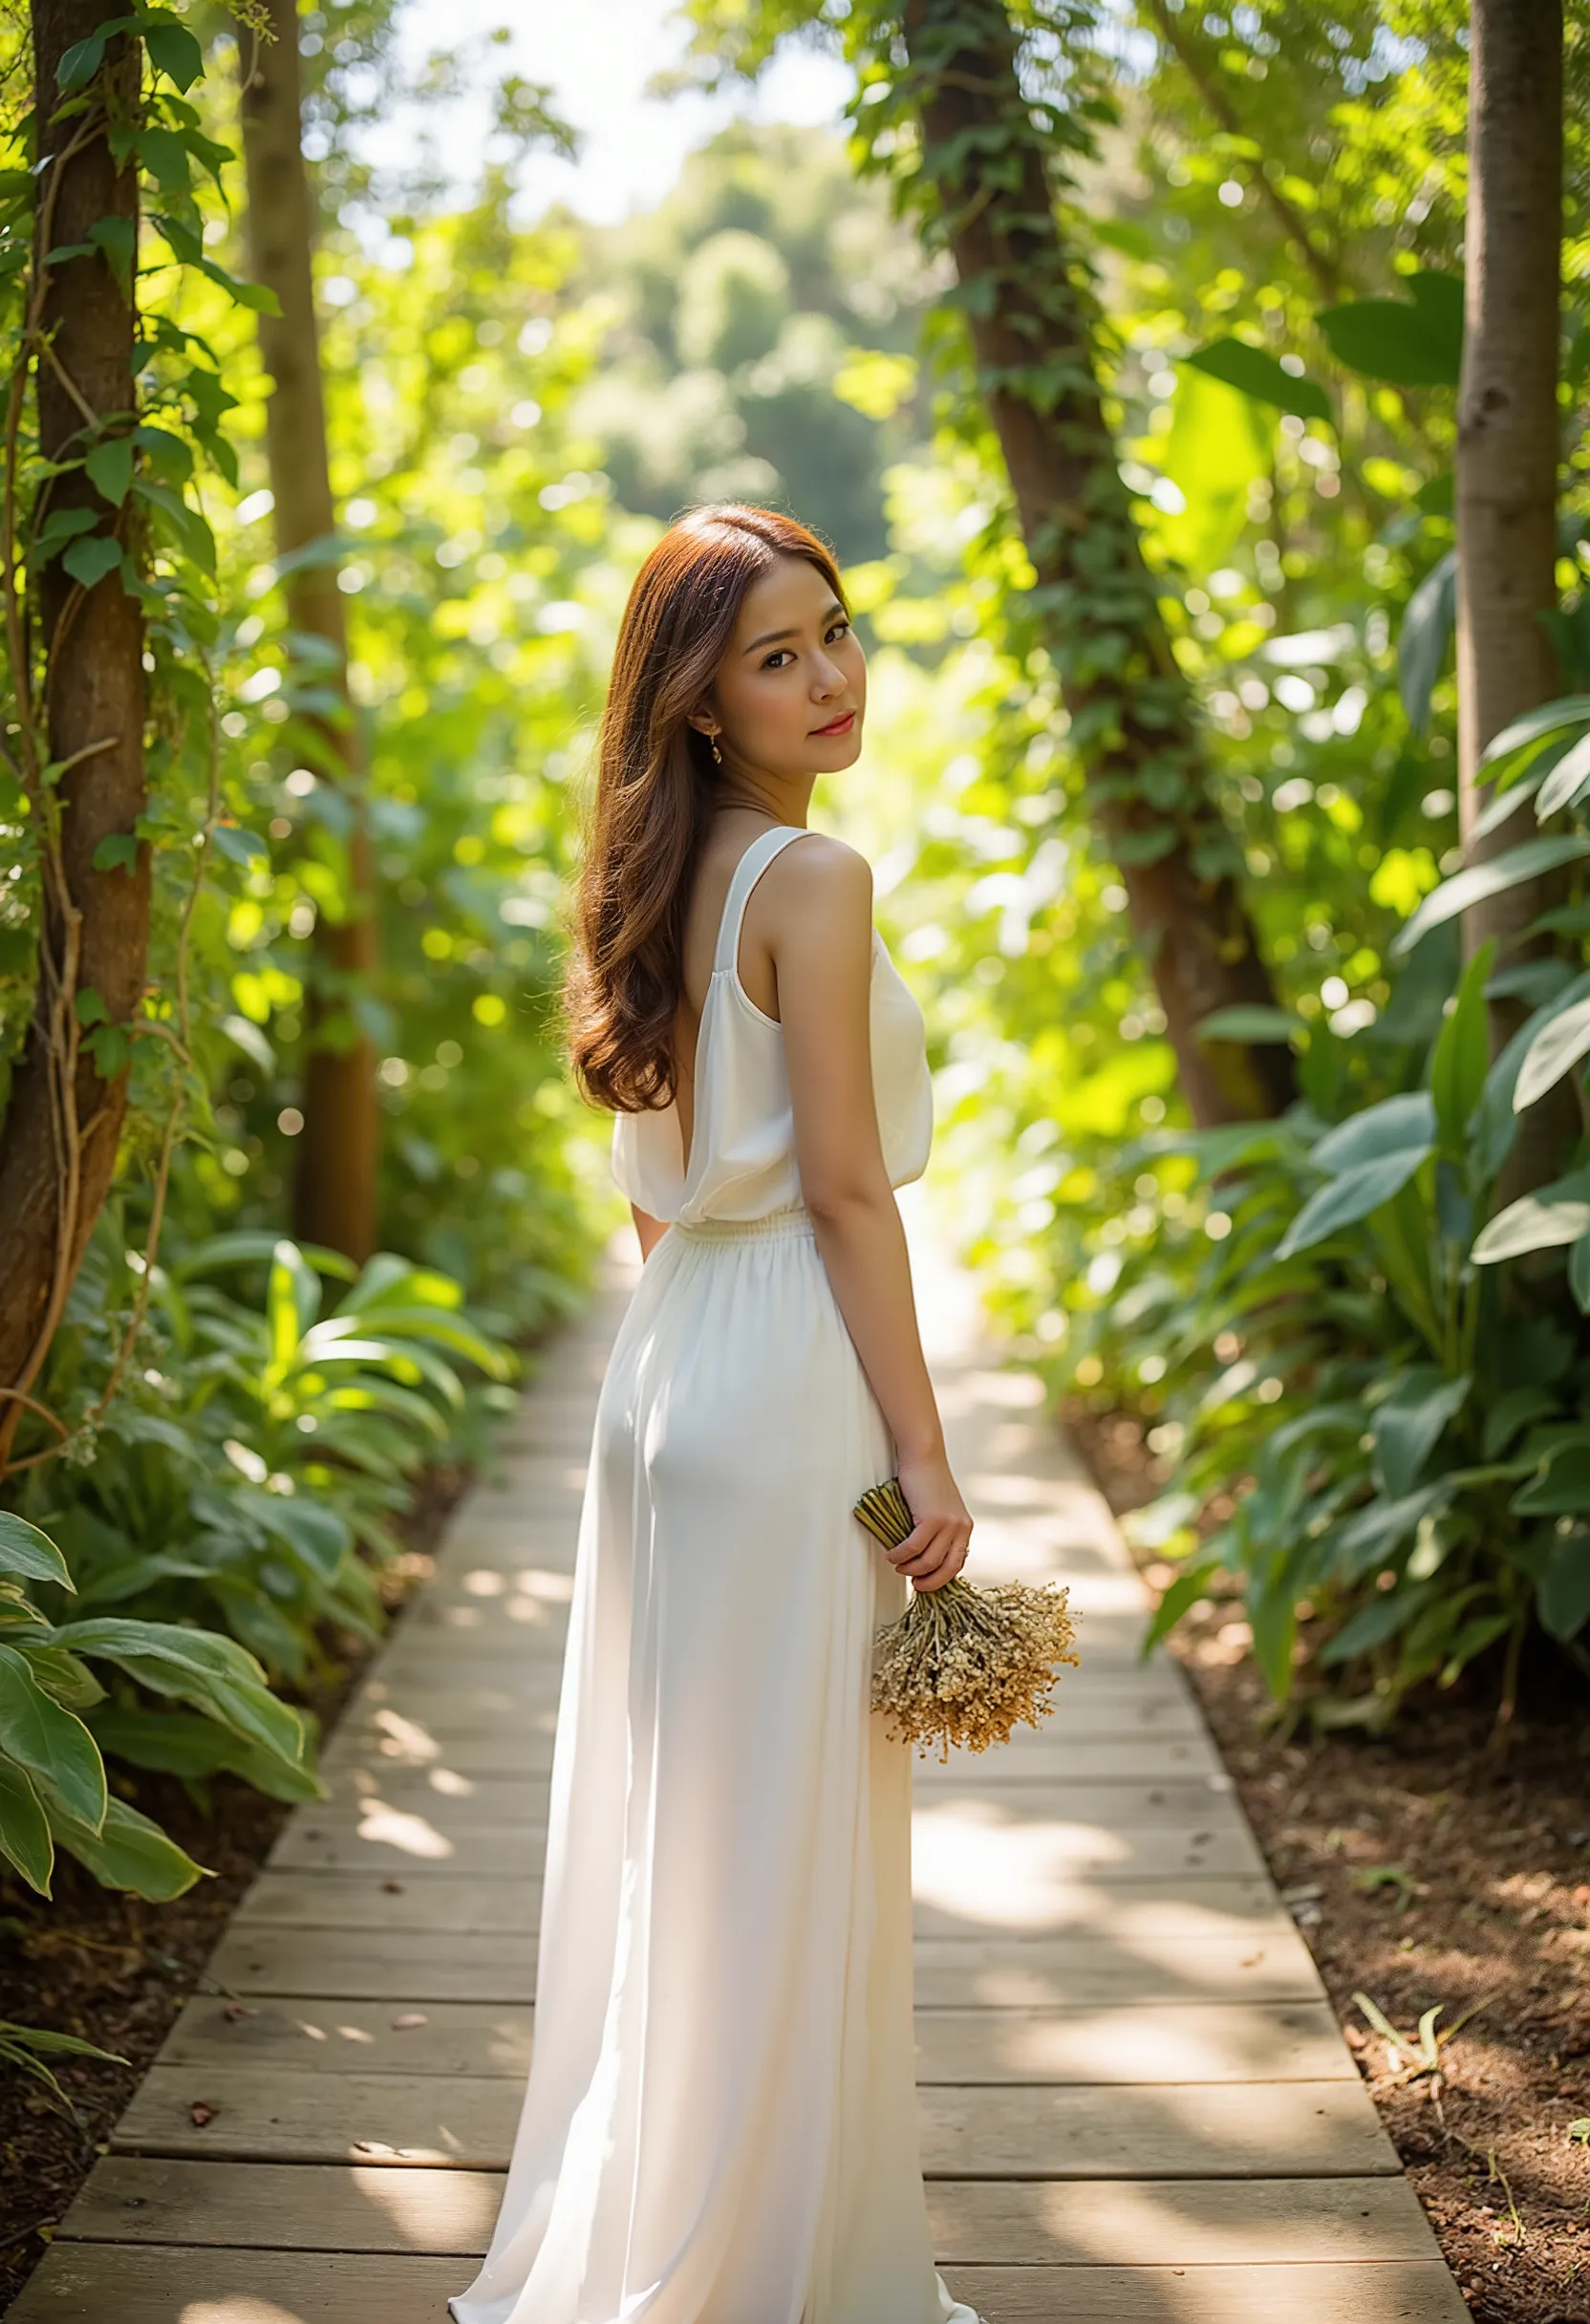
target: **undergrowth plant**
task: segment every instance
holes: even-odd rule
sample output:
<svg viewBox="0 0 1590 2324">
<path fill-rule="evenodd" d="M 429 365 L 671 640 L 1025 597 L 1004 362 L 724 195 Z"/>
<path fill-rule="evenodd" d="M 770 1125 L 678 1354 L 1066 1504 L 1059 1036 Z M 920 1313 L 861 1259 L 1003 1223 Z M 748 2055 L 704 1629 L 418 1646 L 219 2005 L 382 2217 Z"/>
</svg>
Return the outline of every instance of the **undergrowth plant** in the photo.
<svg viewBox="0 0 1590 2324">
<path fill-rule="evenodd" d="M 1590 1673 L 1590 1174 L 1582 1133 L 1563 1151 L 1558 1178 L 1509 1202 L 1498 1194 L 1523 1113 L 1590 1056 L 1590 970 L 1554 955 L 1498 965 L 1489 943 L 1471 959 L 1413 1083 L 1330 1123 L 1305 1103 L 1277 1124 L 1159 1142 L 1191 1153 L 1227 1229 L 1203 1264 L 1193 1296 L 1161 1337 L 1180 1461 L 1175 1490 L 1142 1520 L 1145 1534 L 1182 1547 L 1186 1567 L 1165 1593 L 1149 1637 L 1155 1642 L 1225 1574 L 1245 1598 L 1257 1660 L 1278 1703 L 1302 1681 L 1307 1711 L 1318 1723 L 1382 1725 L 1417 1683 L 1452 1684 L 1484 1650 L 1501 1645 L 1500 1715 L 1514 1715 L 1521 1653 L 1533 1622 Z M 1440 884 L 1407 923 L 1398 949 L 1409 956 L 1477 897 L 1590 855 L 1590 838 L 1559 826 L 1590 806 L 1590 698 L 1567 698 L 1515 722 L 1487 753 L 1492 827 L 1533 799 L 1539 821 L 1557 827 Z M 1493 1064 L 1487 1051 L 1487 1000 L 1500 992 L 1536 1002 Z M 1536 932 L 1581 943 L 1590 911 L 1579 899 L 1553 910 Z M 1233 1476 L 1246 1480 L 1224 1522 L 1195 1534 L 1191 1523 Z M 1229 1355 L 1212 1379 L 1203 1367 L 1211 1346 Z"/>
</svg>

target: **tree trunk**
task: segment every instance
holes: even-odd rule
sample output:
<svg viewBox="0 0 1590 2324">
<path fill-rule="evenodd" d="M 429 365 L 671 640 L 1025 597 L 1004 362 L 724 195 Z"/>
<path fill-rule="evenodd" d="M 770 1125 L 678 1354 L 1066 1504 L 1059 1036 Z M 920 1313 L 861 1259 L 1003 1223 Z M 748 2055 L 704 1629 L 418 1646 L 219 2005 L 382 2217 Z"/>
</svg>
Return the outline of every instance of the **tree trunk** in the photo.
<svg viewBox="0 0 1590 2324">
<path fill-rule="evenodd" d="M 1291 1054 L 1284 1045 L 1199 1041 L 1197 1024 L 1218 1009 L 1274 1004 L 1274 995 L 1236 886 L 1235 844 L 1206 788 L 1189 690 L 1171 652 L 1103 413 L 1094 361 L 1091 307 L 1054 211 L 1041 136 L 1018 81 L 1018 41 L 1001 0 L 908 0 L 904 11 L 911 101 L 922 127 L 923 162 L 958 275 L 982 398 L 999 437 L 1037 586 L 1032 593 L 1088 775 L 1088 801 L 1119 865 L 1132 923 L 1154 976 L 1187 1103 L 1200 1127 L 1279 1112 L 1295 1094 Z"/>
<path fill-rule="evenodd" d="M 35 1380 L 112 1175 L 127 1100 L 127 1067 L 105 1079 L 77 1042 L 77 1000 L 93 992 L 112 1025 L 131 1020 L 143 996 L 150 910 L 149 849 L 140 845 L 133 867 L 96 872 L 95 853 L 107 837 L 131 834 L 145 805 L 143 617 L 116 569 L 85 591 L 55 560 L 39 578 L 33 611 L 44 668 L 14 631 L 7 642 L 21 717 L 14 739 L 44 846 L 37 1001 L 0 1133 L 0 1386 L 13 1392 L 0 1404 L 0 1468 L 24 1407 L 15 1399 Z M 52 125 L 61 56 L 106 20 L 101 0 L 32 0 L 32 30 L 37 105 L 34 160 L 75 149 L 40 174 L 35 284 L 44 248 L 82 245 L 101 220 L 138 221 L 137 170 L 115 161 L 108 132 L 137 119 L 141 83 L 141 49 L 124 35 L 111 42 L 85 111 Z M 133 299 L 99 250 L 52 268 L 37 309 L 38 336 L 53 352 L 35 370 L 39 448 L 45 459 L 81 457 L 87 412 L 130 422 L 135 407 Z M 50 507 L 91 509 L 97 535 L 117 536 L 137 555 L 130 499 L 113 510 L 78 468 L 42 485 Z M 52 806 L 34 742 L 59 773 Z"/>
<path fill-rule="evenodd" d="M 1520 834 L 1512 823 L 1476 841 L 1472 827 L 1486 793 L 1476 785 L 1481 752 L 1512 720 L 1560 692 L 1557 655 L 1541 614 L 1558 603 L 1555 576 L 1558 420 L 1557 405 L 1562 215 L 1562 12 L 1560 0 L 1473 0 L 1471 16 L 1470 180 L 1466 241 L 1466 334 L 1459 399 L 1456 465 L 1460 818 L 1469 863 L 1484 861 L 1516 844 Z M 1522 942 L 1528 925 L 1560 897 L 1560 884 L 1549 879 L 1518 885 L 1465 914 L 1464 939 L 1470 953 L 1494 936 L 1500 967 L 1548 944 Z M 1570 1081 L 1525 1115 L 1509 1173 L 1509 1193 L 1519 1193 L 1554 1174 L 1562 1139 L 1579 1122 Z M 1527 1015 L 1526 1003 L 1505 999 L 1491 1004 L 1492 1047 L 1501 1047 Z"/>
<path fill-rule="evenodd" d="M 276 296 L 282 313 L 259 317 L 261 352 L 273 384 L 267 410 L 267 442 L 278 556 L 287 560 L 335 530 L 313 289 L 314 205 L 301 147 L 301 76 L 295 0 L 268 0 L 274 39 L 257 39 L 240 27 L 244 79 L 242 105 L 252 271 Z M 373 1044 L 354 1014 L 354 1003 L 370 988 L 377 958 L 374 868 L 355 727 L 348 714 L 320 723 L 319 773 L 344 781 L 351 811 L 346 898 L 336 917 L 322 910 L 316 923 L 305 1017 L 304 1126 L 297 1149 L 293 1214 L 296 1233 L 363 1261 L 376 1245 L 379 1118 Z M 329 678 L 348 701 L 345 605 L 334 563 L 316 562 L 290 570 L 284 582 L 290 629 L 325 641 L 335 657 Z"/>
</svg>

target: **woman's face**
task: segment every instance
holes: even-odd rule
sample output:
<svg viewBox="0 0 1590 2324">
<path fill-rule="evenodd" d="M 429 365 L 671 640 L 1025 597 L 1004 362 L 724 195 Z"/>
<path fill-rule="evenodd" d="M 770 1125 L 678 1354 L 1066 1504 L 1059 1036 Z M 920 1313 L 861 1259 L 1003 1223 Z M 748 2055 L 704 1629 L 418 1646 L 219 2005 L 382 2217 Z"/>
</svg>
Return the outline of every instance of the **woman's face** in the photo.
<svg viewBox="0 0 1590 2324">
<path fill-rule="evenodd" d="M 812 776 L 851 766 L 859 755 L 866 699 L 866 660 L 846 614 L 821 572 L 803 558 L 782 558 L 747 593 L 708 703 L 691 721 L 705 732 L 716 731 L 725 764 L 736 763 L 780 776 Z"/>
</svg>

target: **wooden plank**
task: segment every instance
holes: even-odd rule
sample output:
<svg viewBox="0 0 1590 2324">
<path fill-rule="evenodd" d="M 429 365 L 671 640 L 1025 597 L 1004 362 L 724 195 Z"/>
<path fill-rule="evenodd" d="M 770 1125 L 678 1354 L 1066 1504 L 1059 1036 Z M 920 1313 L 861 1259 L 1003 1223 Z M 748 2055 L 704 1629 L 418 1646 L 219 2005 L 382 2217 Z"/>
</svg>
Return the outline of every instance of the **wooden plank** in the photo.
<svg viewBox="0 0 1590 2324">
<path fill-rule="evenodd" d="M 1108 1934 L 1050 1938 L 918 1938 L 915 1950 L 915 1996 L 918 2007 L 1039 2008 L 1191 1999 L 1314 2000 L 1321 1990 L 1311 1953 L 1288 1919 L 1216 1936 L 1111 1943 Z M 431 2001 L 529 2002 L 534 1991 L 535 1931 L 484 1935 L 467 1931 L 294 1929 L 247 1923 L 229 1929 L 212 1957 L 206 1974 L 224 1995 L 325 1996 L 423 2004 Z"/>
<path fill-rule="evenodd" d="M 1355 2076 L 1352 2079 L 1230 2085 L 1043 2088 L 928 2086 L 920 2093 L 923 2167 L 933 2177 L 993 2179 L 1186 2179 L 1398 2175 L 1400 2166 L 1365 2089 Z"/>
<path fill-rule="evenodd" d="M 322 2076 L 283 2067 L 243 2066 L 205 2068 L 155 2063 L 112 2133 L 112 2151 L 263 2163 L 344 2163 L 505 2169 L 523 2097 L 522 2079 L 392 2074 Z M 193 2121 L 194 2105 L 217 2110 L 203 2124 Z"/>
<path fill-rule="evenodd" d="M 1263 1876 L 1263 1861 L 1246 1825 L 1229 1807 L 1200 1820 L 1192 1831 L 1152 1825 L 1120 1827 L 1047 1819 L 1042 1800 L 1022 1818 L 977 1812 L 981 1803 L 917 1810 L 914 1842 L 919 1883 L 935 1892 L 941 1882 L 1028 1882 L 1082 1873 L 1107 1880 L 1169 1877 L 1180 1871 L 1214 1878 Z M 450 1830 L 432 1813 L 373 1808 L 349 1817 L 310 1810 L 290 1820 L 270 1852 L 272 1868 L 354 1872 L 369 1867 L 416 1879 L 470 1875 L 483 1882 L 539 1876 L 545 1851 L 545 1832 L 524 1822 L 496 1828 L 469 1823 Z"/>
<path fill-rule="evenodd" d="M 1133 2085 L 1358 2080 L 1328 2002 L 1304 2003 L 1132 2003 L 1126 2006 L 1020 2011 L 966 2009 L 920 2010 L 915 2016 L 919 2084 Z"/>
<path fill-rule="evenodd" d="M 503 2174 L 424 2168 L 239 2163 L 112 2155 L 99 2161 L 57 2232 L 69 2240 L 281 2250 L 483 2254 L 486 2247 L 505 2184 Z"/>
<path fill-rule="evenodd" d="M 1208 1939 L 1185 1936 L 1170 1942 L 1112 1942 L 1109 1934 L 1042 1938 L 917 1938 L 914 1950 L 914 1991 L 917 2008 L 1035 2009 L 1190 1999 L 1319 2000 L 1322 1990 L 1313 1957 L 1289 1919 Z"/>
<path fill-rule="evenodd" d="M 927 2191 L 935 2251 L 940 2267 L 1002 2264 L 1031 2266 L 1138 2265 L 1150 2253 L 1157 2264 L 1169 2266 L 1429 2260 L 1437 2256 L 1433 2236 L 1415 2194 L 1402 2177 L 1334 2180 L 1120 2181 L 1107 2184 L 932 2181 Z"/>
<path fill-rule="evenodd" d="M 1117 2084 L 1353 2079 L 1356 2074 L 1327 2003 L 1136 2003 L 1042 2010 L 954 2008 L 920 2011 L 916 2016 L 917 2077 L 924 2084 Z M 523 2079 L 530 2063 L 532 2014 L 527 2006 L 476 2002 L 378 2003 L 311 1996 L 243 2004 L 204 1997 L 188 2001 L 159 2055 L 162 2066 L 193 2068 L 216 2079 L 225 2103 L 226 2076 L 239 2066 L 281 2067 L 320 2075 L 390 2073 Z"/>
<path fill-rule="evenodd" d="M 343 1765 L 328 1776 L 329 1800 L 306 1808 L 303 1819 L 320 1826 L 331 1813 L 352 1814 L 367 1803 L 428 1817 L 445 1831 L 467 1826 L 545 1826 L 550 1775 L 465 1776 L 444 1770 L 396 1767 L 384 1773 L 376 1768 Z M 1019 1819 L 1041 1814 L 1107 1826 L 1177 1824 L 1195 1831 L 1210 1815 L 1239 1816 L 1225 1779 L 1177 1775 L 1159 1781 L 1069 1783 L 1057 1799 L 1029 1784 L 994 1780 L 965 1769 L 955 1779 L 936 1784 L 924 1805 L 936 1809 L 947 1800 L 986 1802 L 1002 1816 Z"/>
<path fill-rule="evenodd" d="M 380 1772 L 404 1767 L 434 1769 L 466 1778 L 496 1775 L 546 1777 L 550 1766 L 555 1711 L 527 1712 L 514 1726 L 469 1732 L 438 1730 L 384 1711 L 367 1723 L 338 1725 L 320 1758 L 323 1774 L 363 1767 Z M 933 1757 L 913 1758 L 913 1782 L 920 1791 L 959 1784 L 981 1768 L 996 1771 L 1000 1783 L 1065 1784 L 1074 1781 L 1134 1781 L 1219 1773 L 1219 1761 L 1205 1731 L 1192 1731 L 1181 1735 L 1071 1735 L 1045 1755 L 1016 1752 L 1015 1745 L 985 1754 L 955 1753 L 945 1764 Z"/>
<path fill-rule="evenodd" d="M 464 2290 L 468 2272 L 453 2257 L 283 2252 L 56 2243 L 9 2313 L 16 2324 L 438 2324 L 449 2294 Z M 1096 2324 L 1273 2324 L 1282 2314 L 1305 2318 L 1308 2324 L 1465 2324 L 1468 2313 L 1444 2266 L 1396 2261 L 1356 2266 L 1324 2264 L 1253 2268 L 958 2268 L 949 2279 L 952 2291 L 991 2324 L 1052 2324 L 1066 2314 Z"/>
<path fill-rule="evenodd" d="M 276 1929 L 247 1923 L 230 1927 L 212 1956 L 205 1975 L 226 1994 L 382 2000 L 418 2005 L 447 2000 L 527 2003 L 533 1999 L 536 1947 L 532 1931 L 484 1935 L 470 1931 Z"/>
<path fill-rule="evenodd" d="M 493 1936 L 524 1934 L 538 1926 L 541 1894 L 540 1882 L 388 1878 L 374 1874 L 282 1873 L 268 1871 L 260 1875 L 240 1904 L 234 1926 L 365 1930 L 460 1930 Z"/>
<path fill-rule="evenodd" d="M 351 1817 L 317 1814 L 312 1821 L 302 1816 L 291 1818 L 272 1847 L 268 1861 L 279 1869 L 351 1871 L 367 1866 L 416 1876 L 470 1873 L 483 1880 L 539 1874 L 545 1854 L 546 1823 L 522 1820 L 497 1827 L 474 1822 L 457 1824 L 426 1809 L 374 1807 Z"/>
<path fill-rule="evenodd" d="M 1072 1881 L 1058 1877 L 997 1894 L 968 1891 L 916 1899 L 915 1925 L 918 1934 L 938 1936 L 1044 1935 L 1085 1928 L 1102 1932 L 1128 1929 L 1146 1939 L 1202 1935 L 1278 1918 L 1274 1890 L 1266 1880 L 1180 1878 L 1110 1881 L 1092 1873 Z M 345 1872 L 267 1872 L 260 1875 L 239 1906 L 238 1924 L 308 1928 L 462 1930 L 494 1935 L 527 1931 L 539 1925 L 540 1882 Z"/>
<path fill-rule="evenodd" d="M 940 2266 L 1135 2264 L 1147 2250 L 1165 2266 L 1430 2259 L 1435 2249 L 1429 2224 L 1406 2179 L 1302 2181 L 1047 2183 L 934 2181 L 928 2190 L 934 2248 Z M 97 2164 L 58 2231 L 67 2240 L 265 2249 L 480 2254 L 486 2247 L 505 2183 L 500 2174 L 416 2167 L 242 2164 L 111 2155 Z"/>
<path fill-rule="evenodd" d="M 1115 1879 L 1091 1870 L 1073 1879 L 1056 1876 L 981 1887 L 950 1883 L 929 1895 L 917 1876 L 913 1926 L 919 1935 L 979 1937 L 999 1934 L 1055 1935 L 1085 1928 L 1095 1930 L 1101 1943 L 1118 1943 L 1126 1932 L 1161 1940 L 1173 1931 L 1191 1936 L 1216 1933 L 1257 1922 L 1273 1924 L 1279 1914 L 1274 1890 L 1268 1879 L 1220 1880 L 1189 1875 L 1165 1879 Z"/>
<path fill-rule="evenodd" d="M 258 2000 L 245 2005 L 203 1997 L 187 2002 L 159 2054 L 161 2066 L 192 2069 L 215 2083 L 225 2103 L 226 2078 L 234 2069 L 260 2066 L 325 2076 L 388 2074 L 511 2078 L 522 2084 L 530 2061 L 532 2012 L 527 2005 L 470 2002 L 378 2003 L 312 1996 L 298 2000 Z"/>
<path fill-rule="evenodd" d="M 439 2324 L 448 2296 L 466 2288 L 470 2270 L 450 2257 L 312 2254 L 58 2243 L 52 2248 L 9 2313 L 11 2324 Z"/>
<path fill-rule="evenodd" d="M 919 2093 L 924 2168 L 931 2176 L 989 2179 L 1068 2179 L 1396 2176 L 1399 2166 L 1364 2086 L 1355 2078 L 1316 2082 L 1114 2087 L 927 2086 Z M 505 2169 L 523 2097 L 519 2078 L 384 2074 L 326 2076 L 261 2065 L 204 2068 L 155 2064 L 112 2134 L 113 2151 L 255 2162 L 351 2163 Z M 217 2109 L 202 2125 L 193 2120 L 194 2104 Z"/>
<path fill-rule="evenodd" d="M 1206 1731 L 1200 1729 L 1183 1735 L 1066 1737 L 1064 1750 L 1035 1758 L 1030 1751 L 1018 1756 L 1012 1745 L 981 1754 L 955 1752 L 945 1763 L 930 1756 L 913 1760 L 913 1783 L 918 1790 L 953 1786 L 982 1775 L 1000 1783 L 1037 1782 L 1051 1785 L 1087 1782 L 1151 1781 L 1182 1775 L 1211 1775 L 1221 1772 L 1220 1763 Z"/>
<path fill-rule="evenodd" d="M 1467 2324 L 1469 2313 L 1443 2263 L 1438 2262 L 1238 2267 L 959 2268 L 947 2278 L 956 2297 L 974 2306 L 986 2324 L 1056 2324 L 1061 2316 L 1086 2320 L 1086 2324 L 1274 2324 L 1285 2317 L 1304 2319 L 1306 2324 Z"/>
</svg>

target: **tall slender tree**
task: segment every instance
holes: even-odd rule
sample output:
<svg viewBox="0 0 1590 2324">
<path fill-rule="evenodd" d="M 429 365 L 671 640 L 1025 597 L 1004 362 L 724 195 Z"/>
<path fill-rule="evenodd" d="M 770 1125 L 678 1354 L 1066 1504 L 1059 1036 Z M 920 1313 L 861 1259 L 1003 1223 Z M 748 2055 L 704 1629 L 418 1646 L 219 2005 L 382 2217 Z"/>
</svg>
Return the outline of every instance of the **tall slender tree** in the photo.
<svg viewBox="0 0 1590 2324">
<path fill-rule="evenodd" d="M 341 780 L 349 808 L 345 891 L 340 908 L 318 913 L 305 1019 L 304 1125 L 297 1150 L 293 1213 L 297 1233 L 362 1261 L 376 1246 L 379 1123 L 373 1044 L 355 1012 L 376 966 L 376 882 L 356 728 L 349 709 L 345 604 L 334 560 L 323 552 L 335 528 L 313 285 L 314 201 L 302 149 L 302 80 L 295 0 L 266 0 L 272 37 L 241 32 L 242 102 L 252 272 L 275 295 L 280 313 L 260 315 L 261 352 L 272 383 L 267 409 L 267 447 L 290 629 L 329 648 L 329 667 L 316 675 L 342 697 L 342 715 L 317 721 L 319 774 Z"/>
<path fill-rule="evenodd" d="M 1466 333 L 1459 397 L 1456 468 L 1460 816 L 1469 861 L 1479 863 L 1517 843 L 1511 826 L 1475 837 L 1481 753 L 1506 724 L 1560 691 L 1557 654 L 1543 614 L 1555 606 L 1563 143 L 1562 0 L 1472 0 L 1470 31 L 1469 204 L 1466 226 Z M 1492 936 L 1510 964 L 1519 957 L 1529 926 L 1558 896 L 1550 877 L 1512 887 L 1465 915 L 1465 941 L 1471 952 Z M 1516 1192 L 1552 1174 L 1563 1131 L 1578 1120 L 1569 1082 L 1526 1115 L 1511 1167 Z M 1504 998 L 1492 1004 L 1493 1045 L 1499 1048 L 1523 1019 L 1524 1003 Z"/>
<path fill-rule="evenodd" d="M 127 1101 L 127 1065 L 102 1073 L 87 1027 L 130 1021 L 143 995 L 150 911 L 148 847 L 133 842 L 145 802 L 143 616 L 122 579 L 123 555 L 138 551 L 131 498 L 111 502 L 82 459 L 131 432 L 136 417 L 134 273 L 140 197 L 131 143 L 140 106 L 142 49 L 126 32 L 105 42 L 97 72 L 62 106 L 61 64 L 106 21 L 101 0 L 32 0 L 37 229 L 22 330 L 9 384 L 0 544 L 0 584 L 16 722 L 10 737 L 40 854 L 40 908 L 36 1001 L 0 1134 L 0 1464 L 45 1355 L 113 1172 Z M 44 483 L 35 524 L 71 514 L 24 598 L 18 457 L 31 375 L 35 388 L 39 454 L 65 465 Z M 123 842 L 103 870 L 101 850 L 112 838 Z"/>
</svg>

